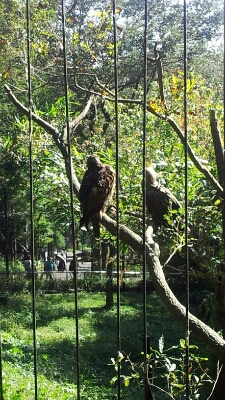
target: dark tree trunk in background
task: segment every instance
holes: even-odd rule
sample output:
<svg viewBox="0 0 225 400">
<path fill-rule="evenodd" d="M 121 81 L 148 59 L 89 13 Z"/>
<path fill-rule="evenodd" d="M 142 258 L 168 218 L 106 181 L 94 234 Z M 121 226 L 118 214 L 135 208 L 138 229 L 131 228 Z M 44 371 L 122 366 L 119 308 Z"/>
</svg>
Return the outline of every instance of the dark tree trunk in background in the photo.
<svg viewBox="0 0 225 400">
<path fill-rule="evenodd" d="M 216 330 L 221 330 L 223 339 L 225 339 L 225 274 L 217 277 L 216 286 L 214 284 L 217 303 L 216 318 L 217 325 Z M 223 400 L 225 393 L 225 358 L 221 370 L 213 392 L 214 398 L 216 400 Z M 225 244 L 225 214 L 223 210 L 222 214 L 223 220 L 223 240 Z M 225 261 L 221 265 L 221 269 L 225 270 L 224 269 L 225 265 Z M 224 201 L 223 203 L 223 209 L 224 209 Z"/>
<path fill-rule="evenodd" d="M 225 167 L 224 150 L 222 138 L 217 118 L 214 110 L 210 110 L 210 122 L 211 130 L 214 146 L 219 182 L 222 187 L 224 192 L 225 180 Z M 216 298 L 217 304 L 217 308 L 215 312 L 216 326 L 216 331 L 222 331 L 222 335 L 225 340 L 225 276 L 224 272 L 219 272 L 218 276 L 215 277 L 214 287 Z M 213 392 L 215 400 L 223 400 L 225 391 L 225 359 Z M 225 250 L 225 199 L 222 197 L 221 204 L 222 225 L 223 233 L 223 247 Z M 221 264 L 219 266 L 219 271 L 224 271 L 225 264 L 225 260 L 221 260 Z"/>
<path fill-rule="evenodd" d="M 102 245 L 102 255 L 104 254 L 104 258 L 102 257 L 102 260 L 104 268 L 103 270 L 106 269 L 107 280 L 106 283 L 106 306 L 107 308 L 111 308 L 114 304 L 113 299 L 113 261 L 114 247 L 110 246 L 108 242 L 103 242 Z"/>
<path fill-rule="evenodd" d="M 159 249 L 157 243 L 146 243 L 146 260 L 154 287 L 170 313 L 186 328 L 186 312 L 185 308 L 178 300 L 168 285 L 159 258 Z M 72 182 L 74 193 L 78 196 L 80 185 L 68 152 L 68 148 L 66 140 L 67 134 L 67 126 L 64 127 L 61 133 L 53 126 L 32 111 L 32 119 L 47 132 L 51 135 L 56 145 L 64 158 L 65 166 L 69 181 Z M 221 363 L 225 365 L 225 341 L 219 334 L 210 327 L 190 313 L 189 318 L 190 329 L 193 334 L 202 341 L 204 345 L 209 347 Z M 123 224 L 119 224 L 119 233 L 117 222 L 104 213 L 98 217 L 103 226 L 114 236 L 119 235 L 120 240 L 129 246 L 141 256 L 143 252 L 143 240 L 139 235 Z M 194 151 L 188 142 L 187 147 L 188 156 L 195 166 L 203 175 L 207 182 L 211 184 L 216 191 L 218 196 L 221 200 L 222 210 L 218 209 L 218 213 L 222 211 L 223 229 L 223 237 L 222 239 L 225 245 L 225 216 L 224 201 L 225 197 L 224 188 L 215 177 L 205 165 L 200 162 Z M 178 136 L 181 142 L 186 146 L 186 142 L 185 135 L 170 115 L 165 116 L 159 113 L 149 104 L 147 104 L 147 110 L 158 118 L 167 122 Z M 212 112 L 211 117 L 212 129 L 217 148 L 216 153 L 216 160 L 223 159 L 223 168 L 225 173 L 224 154 L 224 149 L 218 137 L 219 132 L 218 125 L 214 124 L 214 116 Z M 5 90 L 10 100 L 17 108 L 21 112 L 29 118 L 30 112 L 15 96 L 7 85 L 5 85 Z M 93 99 L 93 95 L 91 95 L 83 110 L 71 123 L 71 131 L 77 127 L 87 114 Z M 112 294 L 112 262 L 111 258 L 107 264 L 108 275 L 107 292 L 107 298 L 106 300 L 108 305 L 113 303 Z M 225 391 L 224 388 L 225 382 L 224 373 L 222 370 L 215 389 L 216 400 L 223 400 Z M 224 333 L 225 321 L 222 308 L 218 316 L 222 319 L 221 324 Z M 158 73 L 159 80 L 160 94 L 162 93 L 163 75 Z M 217 271 L 218 278 L 224 276 L 224 268 Z M 131 99 L 121 99 L 120 102 L 130 103 Z M 220 179 L 222 181 L 222 174 L 220 168 L 217 163 Z M 135 99 L 135 104 L 142 104 L 142 100 Z M 161 63 L 157 63 L 158 69 L 161 68 Z M 96 260 L 97 258 L 93 248 L 93 255 Z M 88 94 L 88 89 L 84 89 Z M 221 264 L 225 261 L 221 259 Z M 164 107 L 166 107 L 165 100 Z"/>
<path fill-rule="evenodd" d="M 92 244 L 92 259 L 91 270 L 94 271 L 98 271 L 102 269 L 101 264 L 101 259 L 102 261 L 101 254 L 101 247 L 99 239 L 98 241 L 93 235 Z"/>
</svg>

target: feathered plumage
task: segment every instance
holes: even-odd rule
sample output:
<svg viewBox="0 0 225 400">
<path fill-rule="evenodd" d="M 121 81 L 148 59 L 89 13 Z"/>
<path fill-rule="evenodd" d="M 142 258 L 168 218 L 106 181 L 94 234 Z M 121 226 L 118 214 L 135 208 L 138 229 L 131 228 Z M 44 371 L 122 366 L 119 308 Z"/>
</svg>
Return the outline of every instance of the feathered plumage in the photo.
<svg viewBox="0 0 225 400">
<path fill-rule="evenodd" d="M 95 214 L 100 212 L 101 214 L 105 212 L 106 207 L 108 199 L 111 199 L 113 195 L 115 183 L 115 173 L 112 167 L 108 165 L 101 162 L 99 158 L 95 155 L 90 155 L 87 160 L 87 168 L 88 168 L 84 174 L 81 184 L 79 192 L 79 199 L 81 203 L 81 210 L 83 215 L 80 221 L 80 229 L 84 224 L 88 230 L 88 225 L 91 219 L 93 227 L 93 232 L 96 237 L 100 237 L 100 229 L 99 222 Z"/>
<path fill-rule="evenodd" d="M 157 181 L 157 175 L 152 167 L 148 167 L 145 171 L 146 171 L 146 207 L 148 211 L 151 215 L 153 220 L 154 226 L 154 231 L 157 231 L 158 227 L 162 225 L 167 227 L 172 225 L 167 223 L 169 222 L 165 215 L 169 215 L 170 210 L 178 210 L 181 206 L 181 205 L 174 195 L 171 192 L 171 191 L 162 185 Z M 173 220 L 176 220 L 176 215 L 173 214 Z M 143 190 L 144 193 L 144 187 Z"/>
</svg>

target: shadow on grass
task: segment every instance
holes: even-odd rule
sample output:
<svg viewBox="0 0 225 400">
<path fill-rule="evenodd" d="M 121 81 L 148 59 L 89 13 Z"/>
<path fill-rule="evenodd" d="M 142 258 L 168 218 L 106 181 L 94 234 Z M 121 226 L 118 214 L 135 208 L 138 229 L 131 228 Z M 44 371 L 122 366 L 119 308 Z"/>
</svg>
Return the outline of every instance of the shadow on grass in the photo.
<svg viewBox="0 0 225 400">
<path fill-rule="evenodd" d="M 47 379 L 65 383 L 76 383 L 77 371 L 77 349 L 76 342 L 74 294 L 57 294 L 49 295 L 39 294 L 36 299 L 37 331 L 42 332 L 39 340 L 37 352 L 38 368 Z M 116 306 L 109 309 L 105 309 L 105 295 L 98 293 L 78 293 L 79 333 L 79 354 L 81 383 L 88 382 L 89 385 L 109 387 L 111 378 L 117 374 L 111 363 L 111 358 L 117 359 L 118 341 L 118 310 Z M 132 362 L 142 363 L 144 321 L 143 316 L 143 293 L 121 293 L 120 316 L 120 334 L 121 350 L 130 356 Z M 147 329 L 150 336 L 152 348 L 158 348 L 159 339 L 163 333 L 166 348 L 179 344 L 179 340 L 184 337 L 184 330 L 167 311 L 155 292 L 147 293 Z M 2 323 L 3 329 L 9 328 L 8 322 L 10 318 L 14 318 L 14 323 L 22 327 L 28 329 L 32 329 L 32 322 L 30 318 L 32 310 L 32 297 L 28 294 L 11 297 L 6 307 L 2 307 Z M 3 360 L 30 366 L 33 360 L 32 346 L 23 346 L 19 343 L 15 345 L 9 342 L 5 348 L 3 340 Z M 129 387 L 125 390 L 129 393 L 133 388 Z M 44 338 L 44 332 L 48 332 L 48 337 Z M 19 348 L 16 357 L 15 347 Z"/>
</svg>

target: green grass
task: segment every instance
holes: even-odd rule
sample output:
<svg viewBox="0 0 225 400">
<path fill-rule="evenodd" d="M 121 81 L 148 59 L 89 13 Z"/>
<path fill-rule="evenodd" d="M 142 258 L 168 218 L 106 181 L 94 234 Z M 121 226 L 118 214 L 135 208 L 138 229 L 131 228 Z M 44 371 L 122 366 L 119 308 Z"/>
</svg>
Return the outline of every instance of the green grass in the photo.
<svg viewBox="0 0 225 400">
<path fill-rule="evenodd" d="M 37 374 L 38 396 L 39 400 L 63 399 L 76 399 L 77 386 L 77 366 L 74 294 L 54 294 L 48 295 L 39 293 L 36 297 L 36 316 L 37 332 L 36 336 L 37 348 Z M 80 390 L 81 388 L 81 399 L 89 400 L 117 399 L 117 386 L 111 386 L 110 381 L 116 374 L 114 368 L 109 365 L 112 357 L 117 358 L 117 308 L 105 309 L 105 295 L 101 293 L 86 293 L 80 292 L 78 296 L 79 318 Z M 11 295 L 6 306 L 1 306 L 1 320 L 3 379 L 4 400 L 25 400 L 34 399 L 34 371 L 32 300 L 30 294 Z M 133 292 L 121 294 L 120 316 L 121 330 L 121 349 L 126 353 L 136 362 L 142 362 L 143 304 L 143 294 Z M 158 348 L 158 341 L 161 335 L 164 335 L 166 348 L 179 343 L 179 339 L 184 337 L 184 329 L 178 325 L 168 313 L 156 294 L 153 292 L 147 295 L 147 309 L 148 331 L 150 335 L 152 347 Z M 132 400 L 144 398 L 142 385 L 130 384 L 127 388 L 122 386 L 121 399 Z"/>
</svg>

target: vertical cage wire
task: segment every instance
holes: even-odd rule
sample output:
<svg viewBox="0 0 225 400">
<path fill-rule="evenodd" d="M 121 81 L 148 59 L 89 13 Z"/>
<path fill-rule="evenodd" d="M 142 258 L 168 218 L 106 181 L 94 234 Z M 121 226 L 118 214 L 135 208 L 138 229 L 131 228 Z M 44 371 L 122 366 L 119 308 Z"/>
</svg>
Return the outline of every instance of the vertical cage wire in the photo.
<svg viewBox="0 0 225 400">
<path fill-rule="evenodd" d="M 34 250 L 33 201 L 33 138 L 32 103 L 32 78 L 31 65 L 30 12 L 30 1 L 26 0 L 27 34 L 27 80 L 29 111 L 29 150 L 30 172 L 30 215 L 31 237 L 32 280 L 32 300 L 34 365 L 35 393 L 35 400 L 38 398 L 38 383 L 37 379 L 38 373 L 36 331 L 36 311 L 35 288 Z M 188 151 L 187 105 L 187 7 L 186 0 L 184 0 L 184 119 L 185 141 L 185 234 L 186 256 L 186 398 L 189 399 L 189 289 L 189 265 L 188 242 L 188 167 L 187 163 Z M 116 238 L 117 252 L 117 344 L 118 352 L 121 352 L 120 299 L 120 259 L 119 226 L 119 122 L 118 99 L 118 79 L 116 17 L 116 1 L 113 0 L 113 19 L 114 41 L 114 66 L 115 88 L 116 154 L 116 202 L 117 234 Z M 143 319 L 144 341 L 145 377 L 145 400 L 152 399 L 149 387 L 147 369 L 147 356 L 149 343 L 147 339 L 146 281 L 146 262 L 145 229 L 146 221 L 145 217 L 146 199 L 144 194 L 143 199 L 142 231 L 143 233 Z M 147 116 L 146 112 L 147 92 L 147 53 L 148 5 L 147 0 L 144 0 L 145 15 L 144 38 L 144 56 L 143 60 L 144 68 L 143 120 L 143 184 L 145 188 L 146 136 L 146 130 Z M 62 14 L 63 58 L 64 62 L 64 78 L 66 110 L 66 120 L 70 177 L 71 178 L 71 162 L 72 164 L 70 141 L 69 104 L 67 66 L 66 39 L 66 29 L 64 7 L 65 7 L 64 0 L 61 0 Z M 80 365 L 79 342 L 78 308 L 77 285 L 77 275 L 75 272 L 74 277 L 76 340 L 77 388 L 77 399 L 80 400 L 81 396 L 80 391 Z M 72 223 L 73 255 L 74 267 L 76 264 L 75 225 L 73 188 L 72 179 L 70 179 L 70 194 Z M 3 397 L 2 370 L 2 356 L 1 335 L 0 338 L 0 393 L 2 399 Z M 118 368 L 118 400 L 121 395 L 120 378 L 120 368 Z"/>
<path fill-rule="evenodd" d="M 188 137 L 187 114 L 188 101 L 187 96 L 187 81 L 188 77 L 187 62 L 187 4 L 186 0 L 184 0 L 183 6 L 184 22 L 184 56 L 183 60 L 184 76 L 184 124 L 185 146 L 185 260 L 185 267 L 186 289 L 186 299 L 185 303 L 186 307 L 186 331 L 185 333 L 186 345 L 186 398 L 189 399 L 189 258 L 188 243 L 189 245 L 188 236 Z"/>
<path fill-rule="evenodd" d="M 0 321 L 0 399 L 2 400 L 3 398 L 3 376 L 2 359 L 2 335 L 1 320 Z"/>
<path fill-rule="evenodd" d="M 113 0 L 112 6 L 113 16 L 113 29 L 114 51 L 114 74 L 115 96 L 115 117 L 116 147 L 116 254 L 117 276 L 117 350 L 118 356 L 117 387 L 117 395 L 118 400 L 120 400 L 121 396 L 121 371 L 120 364 L 121 342 L 121 334 L 120 311 L 120 256 L 119 228 L 119 122 L 118 99 L 118 61 L 117 38 L 116 11 L 116 0 Z"/>
<path fill-rule="evenodd" d="M 71 145 L 70 131 L 69 110 L 69 99 L 68 88 L 67 59 L 66 36 L 66 26 L 65 9 L 65 5 L 64 0 L 62 0 L 61 6 L 62 8 L 62 25 L 63 47 L 63 55 L 64 77 L 65 100 L 66 106 L 66 115 L 67 139 L 68 151 L 70 183 L 70 199 L 71 219 L 72 229 L 73 251 L 73 263 L 75 271 L 74 276 L 74 285 L 75 307 L 75 318 L 76 340 L 76 368 L 77 390 L 77 400 L 80 400 L 81 396 L 80 391 L 80 361 L 79 338 L 79 328 L 78 305 L 78 299 L 77 280 L 76 257 L 75 229 L 74 199 L 72 177 L 72 168 Z"/>
<path fill-rule="evenodd" d="M 34 390 L 35 400 L 38 398 L 37 363 L 37 350 L 36 327 L 36 305 L 35 282 L 35 277 L 34 254 L 34 229 L 33 218 L 34 214 L 33 199 L 33 132 L 32 109 L 32 88 L 31 65 L 31 28 L 30 23 L 31 19 L 30 6 L 30 1 L 28 0 L 26 2 L 26 13 L 27 25 L 26 29 L 27 39 L 27 80 L 29 112 L 29 154 L 30 176 L 30 213 L 31 247 L 32 276 L 32 313 L 33 335 L 33 343 L 34 365 Z"/>
<path fill-rule="evenodd" d="M 144 52 L 143 59 L 144 80 L 143 85 L 143 129 L 142 170 L 142 185 L 144 189 L 142 199 L 142 227 L 143 249 L 142 260 L 143 276 L 143 326 L 144 368 L 144 387 L 145 385 L 144 396 L 145 400 L 152 400 L 152 394 L 149 379 L 149 375 L 147 355 L 148 355 L 150 344 L 150 339 L 148 335 L 147 328 L 147 308 L 146 273 L 146 249 L 145 240 L 146 218 L 146 174 L 145 170 L 146 166 L 146 141 L 147 107 L 147 94 L 148 72 L 147 60 L 148 44 L 148 1 L 146 0 L 144 2 L 144 24 L 143 47 Z"/>
<path fill-rule="evenodd" d="M 223 157 L 223 190 L 225 190 L 225 0 L 224 0 L 223 5 L 223 26 L 224 30 L 223 35 L 224 56 L 224 60 L 223 81 L 223 114 L 224 122 L 223 127 L 224 133 L 223 131 L 224 137 L 224 141 L 223 148 L 224 146 Z M 225 238 L 225 218 L 223 218 L 223 234 Z M 225 215 L 225 201 L 224 199 L 223 206 L 223 211 Z"/>
</svg>

